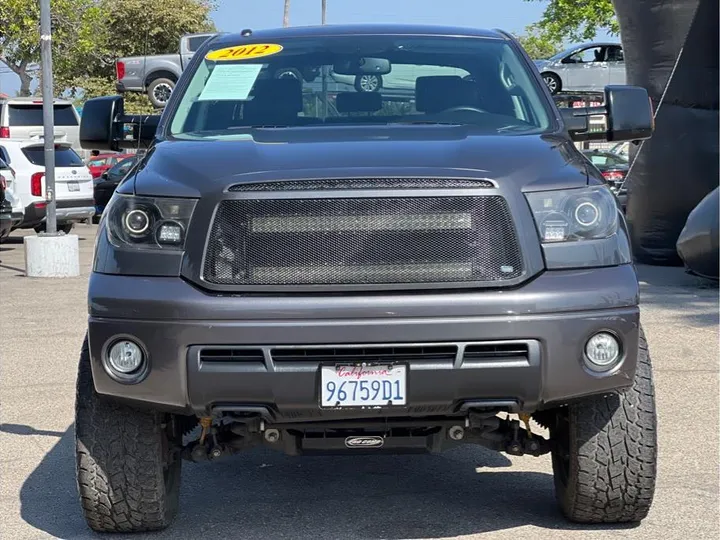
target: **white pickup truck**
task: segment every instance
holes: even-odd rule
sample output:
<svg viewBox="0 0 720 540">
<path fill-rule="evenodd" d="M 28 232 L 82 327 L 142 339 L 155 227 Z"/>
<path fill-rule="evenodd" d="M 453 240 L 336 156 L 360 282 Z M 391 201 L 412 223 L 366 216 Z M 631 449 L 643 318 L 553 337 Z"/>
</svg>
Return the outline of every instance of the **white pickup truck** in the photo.
<svg viewBox="0 0 720 540">
<path fill-rule="evenodd" d="M 179 53 L 173 54 L 142 56 L 119 58 L 116 62 L 116 88 L 119 93 L 130 92 L 147 93 L 150 102 L 157 108 L 163 108 L 167 102 L 174 87 L 183 71 L 194 54 L 208 38 L 213 37 L 215 33 L 186 34 L 180 38 Z"/>
</svg>

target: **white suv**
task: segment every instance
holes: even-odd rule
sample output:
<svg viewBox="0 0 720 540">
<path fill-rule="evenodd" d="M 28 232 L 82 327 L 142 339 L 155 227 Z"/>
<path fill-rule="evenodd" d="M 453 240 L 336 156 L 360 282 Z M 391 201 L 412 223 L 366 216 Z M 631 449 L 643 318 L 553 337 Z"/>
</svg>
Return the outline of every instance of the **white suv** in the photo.
<svg viewBox="0 0 720 540">
<path fill-rule="evenodd" d="M 0 158 L 13 168 L 15 174 L 14 193 L 21 198 L 25 206 L 24 219 L 18 228 L 33 228 L 37 231 L 44 230 L 47 199 L 45 176 L 45 156 L 42 142 L 6 140 L 0 140 Z M 95 212 L 92 176 L 80 157 L 71 147 L 69 142 L 55 143 L 55 158 L 56 202 L 58 230 L 69 232 L 75 222 L 91 219 Z"/>
<path fill-rule="evenodd" d="M 43 141 L 43 125 L 42 98 L 32 97 L 0 98 L 0 143 L 5 139 Z M 72 102 L 67 100 L 54 99 L 53 103 L 54 115 L 54 141 L 59 142 L 69 141 L 73 149 L 82 156 L 85 156 L 79 141 L 79 131 L 80 117 Z"/>
</svg>

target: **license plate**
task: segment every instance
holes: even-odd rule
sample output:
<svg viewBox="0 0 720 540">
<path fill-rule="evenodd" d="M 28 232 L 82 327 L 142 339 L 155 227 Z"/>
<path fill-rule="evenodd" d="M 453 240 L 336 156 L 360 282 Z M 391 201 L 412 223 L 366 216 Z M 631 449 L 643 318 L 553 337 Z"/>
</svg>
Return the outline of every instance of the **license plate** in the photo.
<svg viewBox="0 0 720 540">
<path fill-rule="evenodd" d="M 369 407 L 399 405 L 405 405 L 407 400 L 406 393 L 406 365 L 335 365 L 321 367 L 321 407 Z"/>
<path fill-rule="evenodd" d="M 67 181 L 68 190 L 71 192 L 76 192 L 80 190 L 79 182 L 75 181 L 69 181 L 68 183 Z"/>
</svg>

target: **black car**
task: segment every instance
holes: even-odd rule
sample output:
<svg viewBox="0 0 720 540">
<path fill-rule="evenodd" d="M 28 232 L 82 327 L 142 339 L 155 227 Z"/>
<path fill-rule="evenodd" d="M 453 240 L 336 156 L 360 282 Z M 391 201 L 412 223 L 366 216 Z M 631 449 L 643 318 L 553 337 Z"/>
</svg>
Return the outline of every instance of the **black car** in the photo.
<svg viewBox="0 0 720 540">
<path fill-rule="evenodd" d="M 552 455 L 558 501 L 568 519 L 588 523 L 640 522 L 649 510 L 656 478 L 656 428 L 651 363 L 640 322 L 639 290 L 624 217 L 598 169 L 589 166 L 574 142 L 592 139 L 639 140 L 650 138 L 654 122 L 646 89 L 609 85 L 605 98 L 608 133 L 590 132 L 587 111 L 557 109 L 541 76 L 515 39 L 506 32 L 441 27 L 368 25 L 252 30 L 212 37 L 195 53 L 160 117 L 125 116 L 122 96 L 96 98 L 84 104 L 80 136 L 83 147 L 109 150 L 146 144 L 149 150 L 110 199 L 98 231 L 88 293 L 89 329 L 80 357 L 75 429 L 78 484 L 86 520 L 95 531 L 143 531 L 168 526 L 178 506 L 181 461 L 214 461 L 260 445 L 292 455 L 438 452 L 462 444 L 476 444 L 514 455 Z M 384 92 L 330 91 L 324 84 L 274 75 L 283 68 L 353 76 L 390 74 L 394 65 L 453 67 L 456 72 L 416 77 L 406 98 Z M 549 436 L 531 427 L 531 418 L 549 429 Z M 131 138 L 122 137 L 122 124 L 134 126 Z"/>
<path fill-rule="evenodd" d="M 626 177 L 629 170 L 629 162 L 623 156 L 609 151 L 595 149 L 582 151 L 586 158 L 598 169 L 609 186 L 617 196 L 620 203 L 624 213 L 627 205 L 627 188 L 625 184 Z"/>
<path fill-rule="evenodd" d="M 96 213 L 93 220 L 97 222 L 102 214 L 105 207 L 114 193 L 117 187 L 122 180 L 137 162 L 139 158 L 138 154 L 124 159 L 116 164 L 108 170 L 102 173 L 102 175 L 94 180 L 94 198 Z"/>
</svg>

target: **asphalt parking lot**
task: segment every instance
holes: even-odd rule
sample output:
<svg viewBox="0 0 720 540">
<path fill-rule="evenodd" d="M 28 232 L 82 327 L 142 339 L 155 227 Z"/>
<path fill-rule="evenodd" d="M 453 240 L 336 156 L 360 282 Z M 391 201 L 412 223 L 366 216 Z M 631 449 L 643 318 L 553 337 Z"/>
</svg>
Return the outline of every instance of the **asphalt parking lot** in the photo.
<svg viewBox="0 0 720 540">
<path fill-rule="evenodd" d="M 165 532 L 146 537 L 157 539 L 241 538 L 245 539 L 506 538 L 578 538 L 699 539 L 720 537 L 719 515 L 718 360 L 718 287 L 688 276 L 679 268 L 640 267 L 644 321 L 654 365 L 659 421 L 660 464 L 655 504 L 648 519 L 638 527 L 578 527 L 566 523 L 555 508 L 550 458 L 511 458 L 469 446 L 437 456 L 293 458 L 257 450 L 216 464 L 185 464 L 180 518 Z M 93 538 L 80 515 L 74 482 L 73 417 L 76 364 L 86 324 L 86 288 L 96 227 L 84 225 L 75 228 L 80 237 L 82 277 L 64 280 L 38 280 L 24 277 L 23 239 L 16 234 L 0 247 L 0 395 L 0 537 L 13 539 L 62 538 Z"/>
</svg>

